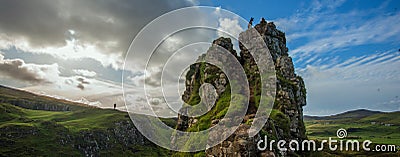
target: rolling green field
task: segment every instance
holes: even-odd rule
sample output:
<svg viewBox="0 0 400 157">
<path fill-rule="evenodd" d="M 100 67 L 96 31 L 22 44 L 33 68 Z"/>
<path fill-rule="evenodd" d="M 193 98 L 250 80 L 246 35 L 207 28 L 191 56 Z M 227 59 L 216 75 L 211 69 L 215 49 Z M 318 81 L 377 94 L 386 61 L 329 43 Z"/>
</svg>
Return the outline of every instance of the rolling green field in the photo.
<svg viewBox="0 0 400 157">
<path fill-rule="evenodd" d="M 92 156 L 169 156 L 171 152 L 155 145 L 146 140 L 134 127 L 127 113 L 111 109 L 102 109 L 81 104 L 37 95 L 30 93 L 18 90 L 0 86 L 0 156 Z M 173 120 L 165 118 L 165 122 L 170 125 L 175 125 Z M 47 111 L 41 109 L 48 109 L 54 111 Z"/>
<path fill-rule="evenodd" d="M 384 145 L 396 145 L 398 150 L 399 150 L 398 146 L 400 146 L 400 112 L 392 112 L 388 113 L 364 110 L 355 110 L 332 116 L 322 117 L 317 117 L 305 116 L 305 122 L 307 131 L 307 135 L 309 139 L 317 140 L 319 141 L 324 140 L 328 140 L 329 136 L 337 140 L 338 140 L 336 133 L 337 130 L 342 128 L 347 131 L 347 137 L 342 140 L 352 140 L 356 139 L 361 142 L 367 140 L 372 141 L 373 145 L 377 144 Z M 362 152 L 351 152 L 336 152 L 332 154 L 343 156 L 344 155 L 365 155 L 369 153 Z M 383 154 L 382 156 L 397 156 L 400 154 L 392 153 L 387 154 Z M 378 153 L 368 154 L 370 155 L 375 155 L 379 156 Z"/>
<path fill-rule="evenodd" d="M 90 149 L 98 151 L 97 155 L 128 156 L 153 156 L 168 155 L 169 151 L 163 149 L 149 143 L 141 144 L 135 144 L 131 142 L 125 142 L 119 138 L 125 135 L 118 136 L 113 129 L 117 127 L 121 123 L 131 123 L 127 113 L 122 112 L 109 109 L 106 110 L 102 109 L 90 108 L 83 110 L 66 112 L 34 110 L 21 108 L 7 103 L 0 103 L 0 156 L 54 156 L 85 156 L 84 149 L 79 149 L 79 147 L 86 147 Z M 125 134 L 122 130 L 120 134 Z M 91 148 L 94 146 L 98 148 Z"/>
</svg>

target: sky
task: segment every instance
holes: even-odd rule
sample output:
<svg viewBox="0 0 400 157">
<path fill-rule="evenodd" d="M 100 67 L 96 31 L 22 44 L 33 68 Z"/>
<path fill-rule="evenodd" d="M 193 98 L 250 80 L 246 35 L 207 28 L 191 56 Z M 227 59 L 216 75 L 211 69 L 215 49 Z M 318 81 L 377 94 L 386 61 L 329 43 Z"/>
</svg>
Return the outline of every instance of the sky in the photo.
<svg viewBox="0 0 400 157">
<path fill-rule="evenodd" d="M 78 0 L 43 0 L 25 1 L 5 0 L 0 2 L 0 84 L 60 98 L 82 102 L 102 107 L 111 107 L 115 102 L 121 110 L 125 108 L 122 93 L 122 79 L 130 81 L 125 89 L 134 95 L 142 90 L 136 86 L 146 81 L 150 84 L 159 85 L 160 69 L 165 57 L 162 53 L 154 58 L 154 67 L 144 72 L 140 70 L 140 66 L 124 69 L 124 61 L 132 41 L 148 23 L 167 12 L 188 6 L 212 6 L 228 10 L 247 20 L 254 16 L 256 24 L 262 16 L 275 23 L 279 29 L 285 32 L 290 55 L 293 59 L 297 74 L 303 77 L 307 90 L 307 104 L 304 108 L 304 115 L 329 115 L 359 108 L 383 111 L 395 111 L 400 110 L 400 30 L 400 2 L 395 0 L 381 1 L 356 0 L 350 1 L 341 0 L 329 1 L 312 0 L 308 1 L 268 1 L 264 0 L 244 1 L 220 0 L 178 0 L 174 1 L 154 0 L 118 0 L 114 1 Z M 175 34 L 159 47 L 160 52 L 172 49 L 176 50 L 192 41 L 211 41 L 218 35 L 202 30 L 192 30 Z M 244 29 L 243 20 L 223 18 L 217 19 L 215 23 L 205 17 L 189 18 L 196 15 L 184 15 L 185 23 L 209 23 L 236 35 Z M 139 66 L 145 54 L 140 54 L 129 58 Z M 151 98 L 149 102 L 155 105 L 162 103 L 162 98 L 158 95 Z M 146 103 L 145 97 L 135 97 L 135 103 Z M 171 20 L 170 25 L 184 22 Z M 163 32 L 152 32 L 155 38 Z M 200 54 L 207 45 L 199 46 Z M 128 74 L 122 77 L 123 70 Z M 195 39 L 193 33 L 197 34 Z"/>
</svg>

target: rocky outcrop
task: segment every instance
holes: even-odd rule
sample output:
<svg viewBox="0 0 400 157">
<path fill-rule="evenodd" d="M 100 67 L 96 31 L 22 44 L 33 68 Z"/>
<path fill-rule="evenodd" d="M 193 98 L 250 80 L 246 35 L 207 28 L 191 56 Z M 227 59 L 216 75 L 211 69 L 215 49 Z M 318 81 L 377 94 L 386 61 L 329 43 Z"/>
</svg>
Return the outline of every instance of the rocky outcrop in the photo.
<svg viewBox="0 0 400 157">
<path fill-rule="evenodd" d="M 234 66 L 229 64 L 234 64 L 225 56 L 219 52 L 223 51 L 227 51 L 229 53 L 237 60 L 238 57 L 236 52 L 233 48 L 233 44 L 231 43 L 231 39 L 227 38 L 219 38 L 213 42 L 213 46 L 210 47 L 207 53 L 199 57 L 198 61 L 202 61 L 207 60 L 215 63 L 213 64 L 215 65 L 206 63 L 196 64 L 191 65 L 189 70 L 186 76 L 186 89 L 182 96 L 182 100 L 190 105 L 202 106 L 196 104 L 204 103 L 208 112 L 212 108 L 218 99 L 226 92 L 229 87 L 228 85 L 229 83 L 227 75 L 217 66 L 222 66 L 223 63 L 225 67 L 230 67 L 226 70 L 234 71 L 239 69 L 233 69 Z M 184 131 L 189 127 L 194 126 L 196 122 L 198 122 L 197 118 L 188 118 L 188 106 L 184 106 L 180 109 L 180 113 L 178 116 L 177 129 Z"/>
<path fill-rule="evenodd" d="M 250 126 L 245 124 L 241 124 L 235 132 L 234 135 L 231 136 L 226 140 L 210 149 L 206 150 L 207 157 L 208 156 L 239 156 L 244 157 L 251 156 L 255 156 L 259 154 L 256 146 L 255 143 L 257 143 L 260 138 L 259 136 L 254 137 L 250 137 L 248 134 L 248 130 L 250 129 Z"/>
<path fill-rule="evenodd" d="M 276 27 L 272 22 L 268 23 L 263 20 L 254 27 L 261 36 L 268 48 L 274 62 L 276 74 L 276 95 L 273 110 L 267 122 L 259 133 L 253 137 L 249 137 L 247 133 L 254 118 L 255 113 L 257 109 L 257 98 L 260 94 L 260 75 L 258 67 L 248 49 L 253 49 L 257 47 L 246 47 L 241 43 L 239 43 L 240 51 L 240 56 L 238 56 L 230 39 L 222 37 L 214 41 L 207 53 L 199 58 L 200 60 L 208 56 L 214 52 L 215 47 L 222 47 L 236 57 L 246 73 L 250 89 L 250 95 L 249 106 L 245 118 L 235 133 L 222 143 L 206 150 L 206 156 L 269 156 L 280 155 L 284 156 L 297 153 L 295 152 L 280 152 L 274 148 L 273 151 L 259 151 L 256 145 L 260 138 L 266 136 L 278 139 L 290 140 L 295 139 L 300 141 L 306 139 L 304 123 L 303 122 L 303 111 L 302 107 L 306 104 L 306 91 L 304 83 L 301 77 L 295 74 L 293 63 L 291 58 L 288 54 L 288 50 L 284 33 L 276 29 Z M 203 97 L 199 95 L 199 89 L 203 83 L 208 83 L 213 85 L 216 90 L 216 105 L 212 111 L 212 115 L 208 115 L 197 117 L 189 117 L 185 115 L 186 110 L 183 107 L 178 117 L 177 129 L 181 130 L 198 131 L 214 125 L 219 122 L 227 105 L 220 105 L 230 101 L 230 89 L 229 80 L 223 72 L 218 67 L 205 63 L 197 63 L 190 66 L 190 69 L 186 76 L 186 90 L 182 97 L 184 101 L 190 105 L 194 105 L 200 102 Z M 240 34 L 239 40 L 245 38 L 245 40 L 255 40 L 252 35 L 248 35 L 250 30 L 248 30 Z M 223 57 L 215 57 L 225 62 Z M 229 62 L 224 63 L 229 65 Z"/>
<path fill-rule="evenodd" d="M 140 150 L 136 150 L 135 146 L 142 146 L 157 149 L 158 147 L 153 144 L 144 137 L 135 127 L 129 119 L 125 121 L 119 121 L 114 123 L 114 128 L 87 130 L 82 130 L 77 133 L 71 131 L 53 121 L 44 121 L 40 123 L 40 127 L 25 125 L 9 125 L 0 128 L 0 145 L 3 148 L 9 148 L 18 145 L 25 145 L 20 141 L 24 139 L 40 140 L 44 140 L 54 145 L 58 149 L 48 151 L 52 152 L 56 152 L 63 149 L 77 151 L 79 152 L 78 156 L 85 156 L 89 157 L 96 156 L 102 156 L 100 153 L 111 154 L 110 150 L 114 150 L 122 151 L 119 153 L 127 152 L 131 153 Z M 37 147 L 29 147 L 29 149 L 35 150 Z M 49 152 L 36 152 L 40 154 Z M 35 152 L 31 152 L 32 154 L 35 154 Z M 28 143 L 26 146 L 30 146 Z"/>
<path fill-rule="evenodd" d="M 257 25 L 254 28 L 260 33 L 268 47 L 275 63 L 275 67 L 277 79 L 277 83 L 275 103 L 274 108 L 277 109 L 283 113 L 289 118 L 290 126 L 290 135 L 285 137 L 287 140 L 296 139 L 301 141 L 301 140 L 306 138 L 305 133 L 305 128 L 303 122 L 303 111 L 302 107 L 306 105 L 306 90 L 305 85 L 301 77 L 296 75 L 294 70 L 294 66 L 291 58 L 288 54 L 288 49 L 286 46 L 286 41 L 285 34 L 277 29 L 273 22 L 267 23 L 266 21 L 262 21 Z"/>
<path fill-rule="evenodd" d="M 116 143 L 122 144 L 124 147 L 128 148 L 134 145 L 151 145 L 151 143 L 138 131 L 130 120 L 114 122 L 115 128 L 110 128 L 105 131 L 104 130 L 82 131 L 76 136 L 72 137 L 66 134 L 65 139 L 61 140 L 64 145 L 69 143 L 74 147 L 82 152 L 86 156 L 98 156 L 101 151 L 112 149 Z"/>
</svg>

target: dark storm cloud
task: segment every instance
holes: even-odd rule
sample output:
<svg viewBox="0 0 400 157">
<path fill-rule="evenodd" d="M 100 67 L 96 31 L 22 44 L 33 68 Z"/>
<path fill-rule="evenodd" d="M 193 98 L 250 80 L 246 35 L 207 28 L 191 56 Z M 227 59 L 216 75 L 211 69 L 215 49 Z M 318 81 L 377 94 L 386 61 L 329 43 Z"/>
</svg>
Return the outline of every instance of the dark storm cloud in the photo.
<svg viewBox="0 0 400 157">
<path fill-rule="evenodd" d="M 4 56 L 0 54 L 0 72 L 1 76 L 35 84 L 44 83 L 49 83 L 53 82 L 55 78 L 57 78 L 59 73 L 58 66 L 57 64 L 49 65 L 48 65 L 26 64 L 23 60 L 19 59 L 4 59 Z"/>
<path fill-rule="evenodd" d="M 162 70 L 161 67 L 157 69 L 152 69 L 154 70 L 150 72 L 148 76 L 146 76 L 146 78 L 144 80 L 146 84 L 146 85 L 150 85 L 151 86 L 156 87 L 161 85 L 161 82 L 160 82 L 162 74 Z"/>
<path fill-rule="evenodd" d="M 78 88 L 82 90 L 84 90 L 84 88 L 85 88 L 83 84 L 78 84 L 77 87 Z"/>
<path fill-rule="evenodd" d="M 77 78 L 77 82 L 78 81 L 83 84 L 91 84 L 83 78 Z"/>
<path fill-rule="evenodd" d="M 85 88 L 84 84 L 85 85 L 86 84 L 87 85 L 91 83 L 87 81 L 86 82 L 85 78 L 82 78 L 80 77 L 76 79 L 79 83 L 78 82 L 77 88 L 78 88 L 82 90 L 86 89 Z"/>
<path fill-rule="evenodd" d="M 24 80 L 32 82 L 39 82 L 46 81 L 35 74 L 31 72 L 25 67 L 21 67 L 21 66 L 23 63 L 23 61 L 21 60 L 13 60 L 11 61 L 0 63 L 0 70 L 2 73 L 17 79 Z"/>
<path fill-rule="evenodd" d="M 66 39 L 73 35 L 82 44 L 92 44 L 102 49 L 108 53 L 118 53 L 125 52 L 129 45 L 133 37 L 137 34 L 139 30 L 149 22 L 160 15 L 174 9 L 192 5 L 191 1 L 183 0 L 172 1 L 162 0 L 118 0 L 114 1 L 102 0 L 71 0 L 67 1 L 61 0 L 37 0 L 33 1 L 11 0 L 0 1 L 0 32 L 12 39 L 18 38 L 27 40 L 30 46 L 35 47 L 62 46 L 66 44 Z M 74 30 L 75 33 L 70 33 L 69 30 Z"/>
</svg>

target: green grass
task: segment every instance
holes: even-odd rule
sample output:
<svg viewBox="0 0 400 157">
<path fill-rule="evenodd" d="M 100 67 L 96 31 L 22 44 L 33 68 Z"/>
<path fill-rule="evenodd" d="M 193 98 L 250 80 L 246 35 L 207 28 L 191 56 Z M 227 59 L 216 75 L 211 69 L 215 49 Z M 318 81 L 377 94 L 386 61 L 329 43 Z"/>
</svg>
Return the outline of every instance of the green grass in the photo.
<svg viewBox="0 0 400 157">
<path fill-rule="evenodd" d="M 75 147 L 78 144 L 85 145 L 84 136 L 85 133 L 91 134 L 94 138 L 99 139 L 103 135 L 108 135 L 109 143 L 101 142 L 105 140 L 98 140 L 99 145 L 109 145 L 109 149 L 101 149 L 96 154 L 106 156 L 165 156 L 171 153 L 169 151 L 148 143 L 145 145 L 137 145 L 131 144 L 127 146 L 121 143 L 111 134 L 110 129 L 115 128 L 117 122 L 130 121 L 129 117 L 127 113 L 109 109 L 87 108 L 76 111 L 47 111 L 26 109 L 6 103 L 0 103 L 0 156 L 84 156 L 83 152 Z M 166 123 L 173 123 L 173 120 L 165 119 Z M 62 141 L 70 141 L 63 144 Z"/>
<path fill-rule="evenodd" d="M 276 109 L 273 109 L 270 114 L 270 118 L 275 121 L 278 126 L 279 124 L 279 128 L 280 128 L 284 131 L 284 135 L 287 136 L 289 136 L 290 130 L 290 125 L 289 127 L 290 122 L 289 117 L 280 111 Z"/>
<path fill-rule="evenodd" d="M 338 129 L 342 128 L 347 130 L 347 139 L 356 139 L 361 142 L 366 140 L 370 140 L 373 144 L 389 145 L 393 145 L 400 146 L 400 128 L 399 124 L 400 120 L 400 112 L 383 113 L 379 112 L 373 112 L 362 110 L 354 111 L 346 113 L 328 117 L 306 118 L 305 123 L 307 131 L 307 135 L 309 139 L 320 140 L 326 140 L 330 137 L 337 139 L 336 132 Z M 328 155 L 341 156 L 399 156 L 394 152 L 389 152 L 383 153 L 359 151 L 334 151 L 336 152 L 328 151 L 318 152 L 321 154 L 313 153 L 317 156 L 322 154 L 320 153 L 325 153 L 324 156 Z M 391 124 L 394 126 L 386 126 L 383 124 Z"/>
<path fill-rule="evenodd" d="M 330 137 L 336 137 L 336 131 L 341 128 L 347 129 L 348 137 L 356 137 L 363 141 L 364 140 L 370 140 L 375 143 L 380 144 L 393 144 L 400 145 L 400 127 L 396 126 L 390 126 L 376 125 L 355 123 L 333 124 L 314 124 L 307 122 L 306 124 L 307 132 L 307 136 L 311 139 L 320 139 L 318 140 L 326 139 Z"/>
</svg>

